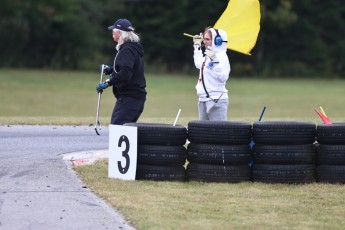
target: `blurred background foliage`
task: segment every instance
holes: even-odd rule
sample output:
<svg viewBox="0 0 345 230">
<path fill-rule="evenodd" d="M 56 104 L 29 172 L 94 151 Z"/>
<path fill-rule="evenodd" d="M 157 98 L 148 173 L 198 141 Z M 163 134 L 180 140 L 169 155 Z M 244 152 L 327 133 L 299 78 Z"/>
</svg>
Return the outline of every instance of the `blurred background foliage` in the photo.
<svg viewBox="0 0 345 230">
<path fill-rule="evenodd" d="M 192 0 L 75 0 L 1 0 L 0 15 L 0 68 L 38 68 L 64 70 L 68 69 L 83 70 L 96 70 L 101 63 L 112 64 L 115 51 L 115 44 L 107 27 L 112 24 L 119 18 L 128 18 L 141 36 L 145 52 L 145 59 L 147 66 L 147 71 L 190 74 L 195 72 L 192 56 L 193 51 L 191 38 L 185 37 L 182 33 L 198 34 L 207 26 L 214 25 L 228 4 L 228 0 L 208 1 Z M 230 51 L 228 53 L 232 66 L 232 74 L 249 76 L 294 77 L 300 76 L 327 77 L 331 76 L 345 78 L 345 5 L 342 0 L 323 1 L 319 0 L 261 0 L 261 28 L 257 43 L 249 56 Z"/>
</svg>

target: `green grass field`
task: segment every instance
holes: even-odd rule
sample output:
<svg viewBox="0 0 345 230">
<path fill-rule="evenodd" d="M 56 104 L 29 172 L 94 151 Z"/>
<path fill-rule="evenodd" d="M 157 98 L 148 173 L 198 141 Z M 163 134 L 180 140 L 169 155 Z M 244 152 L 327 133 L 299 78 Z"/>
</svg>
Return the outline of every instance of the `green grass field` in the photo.
<svg viewBox="0 0 345 230">
<path fill-rule="evenodd" d="M 95 87 L 99 80 L 100 76 L 98 72 L 59 72 L 32 70 L 0 70 L 0 124 L 62 124 L 85 125 L 94 124 L 97 105 L 97 94 Z M 262 120 L 295 120 L 321 122 L 313 109 L 322 107 L 332 121 L 345 121 L 345 113 L 344 99 L 345 93 L 345 81 L 334 79 L 330 80 L 310 79 L 259 79 L 238 78 L 231 75 L 228 86 L 230 101 L 228 120 L 253 122 L 257 120 L 264 106 L 268 107 Z M 171 75 L 160 76 L 147 74 L 147 87 L 148 95 L 144 112 L 139 121 L 146 122 L 173 123 L 179 109 L 182 109 L 178 123 L 185 125 L 190 121 L 198 118 L 197 105 L 197 98 L 195 90 L 196 77 Z M 108 124 L 115 101 L 110 88 L 102 94 L 100 117 L 102 124 Z"/>
<path fill-rule="evenodd" d="M 124 181 L 107 178 L 107 161 L 100 161 L 93 165 L 74 168 L 78 174 L 91 189 L 123 214 L 130 223 L 140 230 L 153 229 L 267 229 L 343 229 L 345 224 L 345 185 L 316 183 L 301 185 L 294 185 L 254 183 L 239 183 L 235 184 L 190 182 L 186 183 L 138 181 Z M 36 70 L 0 70 L 0 125 L 29 124 L 82 125 L 94 124 L 96 112 L 97 95 L 95 87 L 100 77 L 98 73 L 40 71 Z M 295 79 L 252 79 L 231 77 L 228 86 L 230 93 L 230 106 L 228 116 L 229 120 L 254 122 L 258 119 L 263 107 L 267 106 L 263 121 L 284 120 L 321 122 L 313 109 L 322 107 L 332 121 L 344 122 L 345 118 L 344 94 L 345 80 Z M 196 77 L 166 75 L 158 76 L 147 74 L 148 98 L 140 122 L 173 123 L 178 109 L 182 109 L 178 124 L 187 125 L 188 121 L 197 119 L 197 99 L 194 87 L 196 82 Z M 115 100 L 109 89 L 102 94 L 101 111 L 101 123 L 108 124 Z"/>
</svg>

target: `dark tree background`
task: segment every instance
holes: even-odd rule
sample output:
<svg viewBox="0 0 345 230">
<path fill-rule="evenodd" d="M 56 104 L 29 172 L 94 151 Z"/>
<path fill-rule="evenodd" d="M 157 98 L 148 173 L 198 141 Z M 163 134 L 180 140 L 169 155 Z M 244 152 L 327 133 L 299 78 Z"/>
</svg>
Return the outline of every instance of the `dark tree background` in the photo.
<svg viewBox="0 0 345 230">
<path fill-rule="evenodd" d="M 195 72 L 192 57 L 192 39 L 181 35 L 184 33 L 199 34 L 205 27 L 214 25 L 228 4 L 228 0 L 210 1 L 188 0 L 27 0 L 1 0 L 0 15 L 0 68 L 31 68 L 91 70 L 98 69 L 99 64 L 106 63 L 111 64 L 115 50 L 115 44 L 107 27 L 115 22 L 119 18 L 128 18 L 141 36 L 145 51 L 145 59 L 148 71 L 160 71 L 180 73 L 188 73 Z M 257 75 L 282 77 L 287 76 L 340 77 L 345 79 L 345 4 L 340 0 L 323 1 L 319 0 L 261 0 L 261 28 L 257 43 L 250 56 L 228 51 L 232 66 L 232 71 L 238 75 L 252 76 Z"/>
</svg>

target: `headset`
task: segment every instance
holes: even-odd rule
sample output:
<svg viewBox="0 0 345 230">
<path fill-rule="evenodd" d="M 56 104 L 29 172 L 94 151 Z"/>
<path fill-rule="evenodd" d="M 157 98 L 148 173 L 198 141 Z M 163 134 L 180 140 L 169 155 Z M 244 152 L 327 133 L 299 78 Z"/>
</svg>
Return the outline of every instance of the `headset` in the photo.
<svg viewBox="0 0 345 230">
<path fill-rule="evenodd" d="M 214 44 L 217 46 L 221 46 L 223 42 L 227 42 L 228 41 L 223 41 L 223 40 L 219 33 L 218 29 L 215 29 L 214 27 L 215 32 L 216 30 L 216 35 L 214 39 Z"/>
</svg>

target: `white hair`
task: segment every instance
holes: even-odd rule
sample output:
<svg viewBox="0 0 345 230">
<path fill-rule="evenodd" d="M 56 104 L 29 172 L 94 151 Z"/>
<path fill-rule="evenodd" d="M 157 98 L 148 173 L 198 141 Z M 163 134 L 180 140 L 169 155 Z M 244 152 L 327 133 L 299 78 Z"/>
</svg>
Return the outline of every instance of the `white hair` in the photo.
<svg viewBox="0 0 345 230">
<path fill-rule="evenodd" d="M 116 49 L 119 50 L 121 45 L 125 42 L 129 41 L 132 42 L 140 42 L 140 38 L 138 34 L 137 34 L 133 31 L 124 31 L 116 29 L 113 29 L 113 32 L 119 32 L 120 35 L 119 36 L 118 44 L 116 45 Z"/>
</svg>

